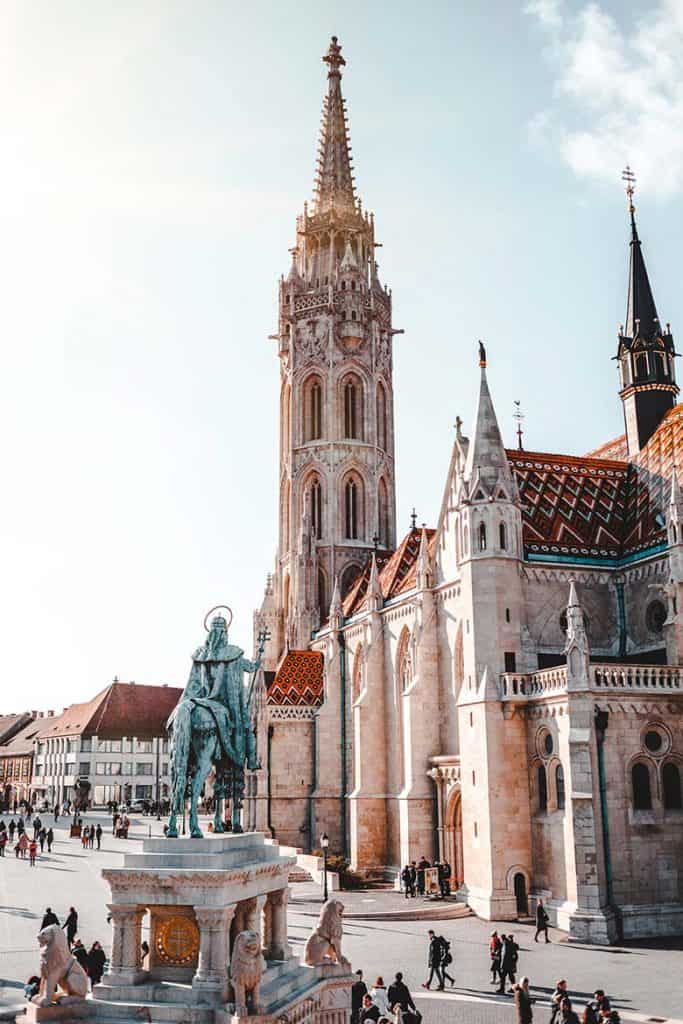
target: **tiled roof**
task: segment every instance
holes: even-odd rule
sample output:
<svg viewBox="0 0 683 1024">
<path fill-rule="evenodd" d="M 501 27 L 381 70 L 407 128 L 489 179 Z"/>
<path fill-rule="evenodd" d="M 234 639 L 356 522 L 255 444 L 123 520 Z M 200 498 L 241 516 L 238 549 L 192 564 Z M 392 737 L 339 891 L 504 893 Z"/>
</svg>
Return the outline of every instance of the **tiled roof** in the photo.
<svg viewBox="0 0 683 1024">
<path fill-rule="evenodd" d="M 0 744 L 5 743 L 29 721 L 32 716 L 27 712 L 19 714 L 15 714 L 0 716 Z"/>
<path fill-rule="evenodd" d="M 315 651 L 293 650 L 285 654 L 267 691 L 267 703 L 273 705 L 296 706 L 320 706 L 323 701 L 323 653 Z"/>
<path fill-rule="evenodd" d="M 514 450 L 507 452 L 519 489 L 522 506 L 524 544 L 527 555 L 565 556 L 595 559 L 621 559 L 665 543 L 665 519 L 668 505 L 672 468 L 675 464 L 679 479 L 683 479 L 683 403 L 668 412 L 645 448 L 629 461 L 613 458 L 580 457 Z M 616 439 L 597 451 L 617 448 L 621 439 Z"/>
<path fill-rule="evenodd" d="M 416 566 L 421 540 L 422 529 L 417 528 L 408 532 L 395 552 L 377 552 L 376 556 L 380 587 L 385 602 L 415 587 Z M 343 601 L 343 613 L 347 618 L 357 613 L 364 607 L 371 566 L 371 558 L 366 564 Z M 429 547 L 430 556 L 433 556 L 436 540 L 436 529 L 425 528 Z"/>
<path fill-rule="evenodd" d="M 0 757 L 11 757 L 33 753 L 33 744 L 38 735 L 44 727 L 45 720 L 41 718 L 31 721 L 12 737 L 7 743 L 0 747 Z"/>
<path fill-rule="evenodd" d="M 150 738 L 164 734 L 167 719 L 183 693 L 182 688 L 114 682 L 89 702 L 71 705 L 61 715 L 43 722 L 40 738 L 69 735 L 83 735 L 114 739 L 133 736 Z"/>
<path fill-rule="evenodd" d="M 595 458 L 619 460 L 627 461 L 628 455 L 628 451 L 626 435 L 622 434 L 617 437 L 603 444 L 594 450 L 586 453 L 586 458 Z"/>
</svg>

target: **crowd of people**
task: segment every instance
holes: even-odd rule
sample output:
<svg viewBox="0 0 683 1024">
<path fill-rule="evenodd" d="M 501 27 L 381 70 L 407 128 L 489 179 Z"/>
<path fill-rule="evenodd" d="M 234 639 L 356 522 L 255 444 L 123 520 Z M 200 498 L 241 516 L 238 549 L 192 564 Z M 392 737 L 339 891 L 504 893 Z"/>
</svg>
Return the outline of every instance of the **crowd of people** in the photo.
<svg viewBox="0 0 683 1024">
<path fill-rule="evenodd" d="M 65 930 L 68 945 L 72 955 L 89 977 L 92 987 L 102 980 L 106 963 L 106 955 L 100 941 L 94 941 L 88 950 L 77 935 L 78 927 L 78 911 L 72 905 L 62 925 L 51 907 L 46 908 L 41 924 L 41 930 L 53 924 L 58 926 Z M 34 975 L 28 979 L 24 988 L 25 995 L 28 1001 L 38 992 L 40 985 L 40 978 Z"/>
<path fill-rule="evenodd" d="M 422 1016 L 417 1009 L 409 989 L 403 980 L 403 974 L 399 971 L 395 976 L 394 980 L 387 988 L 382 977 L 378 975 L 373 986 L 369 990 L 363 978 L 363 970 L 356 970 L 357 979 L 352 988 L 351 1024 L 365 1024 L 369 1022 L 384 1024 L 419 1024 Z"/>
<path fill-rule="evenodd" d="M 35 867 L 39 849 L 42 854 L 46 845 L 50 853 L 54 839 L 54 833 L 51 827 L 46 829 L 40 818 L 36 816 L 31 824 L 28 824 L 21 815 L 16 822 L 13 816 L 8 823 L 0 818 L 0 857 L 4 857 L 7 846 L 13 847 L 17 858 L 24 859 L 28 858 L 30 866 Z M 29 831 L 32 827 L 32 837 L 29 836 Z M 16 844 L 14 838 L 16 833 Z"/>
<path fill-rule="evenodd" d="M 618 1012 L 612 1006 L 603 989 L 597 989 L 592 999 L 585 1003 L 580 1019 L 574 1008 L 565 978 L 557 981 L 551 1000 L 551 1010 L 549 1024 L 621 1024 Z M 512 988 L 517 1016 L 518 1024 L 533 1024 L 533 999 L 529 990 L 529 978 L 524 976 Z"/>
<path fill-rule="evenodd" d="M 406 898 L 413 898 L 417 896 L 436 895 L 433 891 L 427 892 L 427 878 L 426 871 L 431 868 L 437 871 L 438 895 L 443 899 L 450 894 L 451 865 L 446 861 L 436 861 L 432 863 L 423 855 L 419 862 L 412 861 L 406 864 L 401 872 L 401 886 Z"/>
</svg>

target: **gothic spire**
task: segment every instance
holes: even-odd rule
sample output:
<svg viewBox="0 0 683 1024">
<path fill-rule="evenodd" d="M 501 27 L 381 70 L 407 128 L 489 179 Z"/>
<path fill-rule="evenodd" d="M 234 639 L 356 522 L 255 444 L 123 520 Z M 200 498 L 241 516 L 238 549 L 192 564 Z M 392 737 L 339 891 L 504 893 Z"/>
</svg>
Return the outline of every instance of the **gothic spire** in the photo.
<svg viewBox="0 0 683 1024">
<path fill-rule="evenodd" d="M 631 226 L 630 257 L 626 319 L 624 326 L 624 336 L 632 339 L 641 338 L 646 341 L 651 341 L 662 335 L 654 299 L 649 280 L 635 219 L 635 208 L 632 201 L 629 207 Z"/>
<path fill-rule="evenodd" d="M 465 471 L 465 479 L 470 485 L 470 493 L 476 481 L 482 483 L 490 493 L 499 481 L 504 483 L 510 497 L 513 492 L 511 473 L 488 386 L 486 372 L 487 363 L 484 345 L 479 341 L 479 365 L 481 369 L 480 389 L 475 428 L 468 450 Z"/>
<path fill-rule="evenodd" d="M 349 141 L 347 132 L 345 104 L 341 91 L 341 69 L 346 63 L 341 54 L 341 47 L 333 35 L 327 54 L 322 59 L 328 66 L 328 91 L 324 101 L 317 172 L 314 190 L 315 213 L 325 212 L 333 207 L 355 209 L 355 199 Z"/>
</svg>

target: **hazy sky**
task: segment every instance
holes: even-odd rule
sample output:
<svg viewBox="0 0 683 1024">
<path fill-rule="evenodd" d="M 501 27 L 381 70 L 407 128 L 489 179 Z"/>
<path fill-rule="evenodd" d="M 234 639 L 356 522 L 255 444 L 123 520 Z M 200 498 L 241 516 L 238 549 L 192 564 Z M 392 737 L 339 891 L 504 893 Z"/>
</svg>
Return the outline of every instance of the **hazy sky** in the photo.
<svg viewBox="0 0 683 1024">
<path fill-rule="evenodd" d="M 581 453 L 623 431 L 614 355 L 616 327 L 625 314 L 628 230 L 620 170 L 629 160 L 639 177 L 638 218 L 661 319 L 683 333 L 680 275 L 683 174 L 683 2 L 590 4 L 536 0 L 529 3 L 298 2 L 86 2 L 5 0 L 0 7 L 0 201 L 1 341 L 0 406 L 4 495 L 0 508 L 2 711 L 54 707 L 89 698 L 113 678 L 183 684 L 207 607 L 222 601 L 235 608 L 233 637 L 245 647 L 275 549 L 278 369 L 274 346 L 277 276 L 288 268 L 296 215 L 311 191 L 325 69 L 320 59 L 335 32 L 348 62 L 344 79 L 359 194 L 376 215 L 381 278 L 393 288 L 397 340 L 395 370 L 399 534 L 415 503 L 421 521 L 436 522 L 457 413 L 471 425 L 477 389 L 476 339 L 487 340 L 492 391 L 505 436 L 513 443 L 513 399 L 523 402 L 527 448 Z"/>
</svg>

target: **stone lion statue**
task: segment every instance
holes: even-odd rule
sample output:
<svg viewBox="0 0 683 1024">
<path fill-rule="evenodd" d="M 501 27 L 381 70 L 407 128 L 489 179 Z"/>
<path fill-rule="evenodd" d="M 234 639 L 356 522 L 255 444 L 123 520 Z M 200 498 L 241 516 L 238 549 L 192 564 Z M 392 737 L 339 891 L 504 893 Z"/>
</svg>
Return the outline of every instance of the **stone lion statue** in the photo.
<svg viewBox="0 0 683 1024">
<path fill-rule="evenodd" d="M 335 962 L 345 966 L 350 966 L 349 961 L 342 955 L 341 944 L 343 929 L 342 921 L 344 905 L 340 900 L 330 899 L 322 906 L 318 923 L 309 937 L 304 948 L 304 963 L 310 966 L 316 966 L 328 963 Z"/>
<path fill-rule="evenodd" d="M 230 965 L 230 977 L 234 993 L 235 1006 L 234 1011 L 237 1016 L 248 1016 L 247 999 L 251 997 L 251 1012 L 258 1015 L 261 1011 L 260 998 L 260 986 L 265 965 L 261 950 L 261 939 L 259 933 L 252 931 L 243 931 L 237 935 L 234 942 Z"/>
<path fill-rule="evenodd" d="M 78 1002 L 85 998 L 88 991 L 88 978 L 84 970 L 75 958 L 70 953 L 65 933 L 58 925 L 52 924 L 39 931 L 38 940 L 41 951 L 41 962 L 40 967 L 41 981 L 38 993 L 33 997 L 32 1002 L 42 1007 L 50 1006 L 55 1000 L 65 1004 Z M 56 996 L 57 988 L 62 991 Z"/>
</svg>

